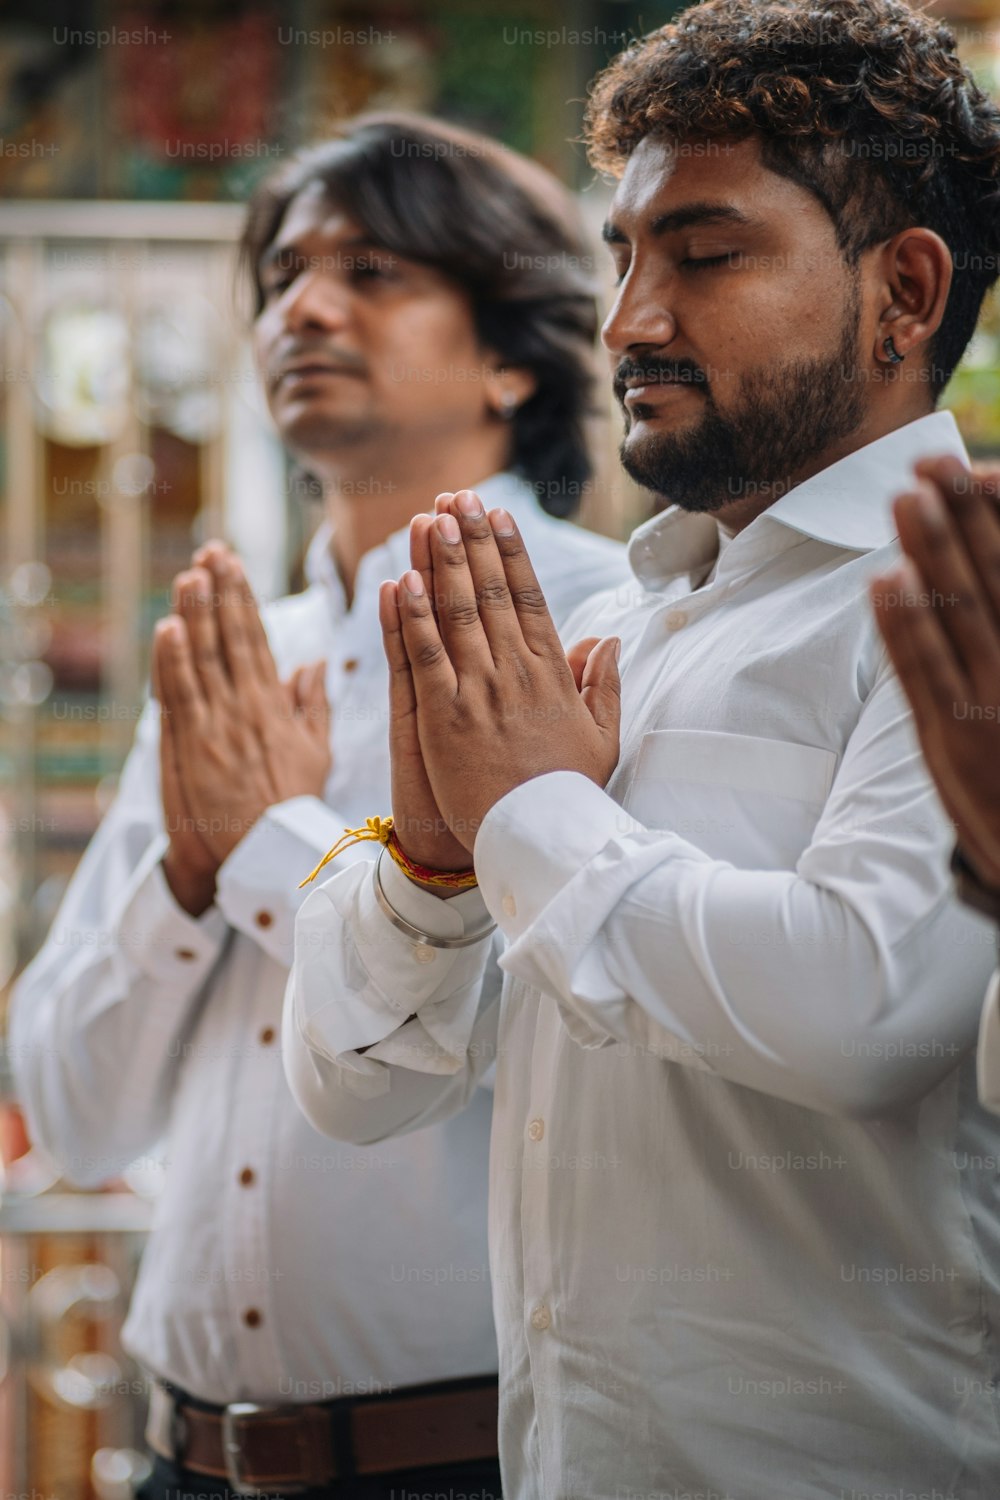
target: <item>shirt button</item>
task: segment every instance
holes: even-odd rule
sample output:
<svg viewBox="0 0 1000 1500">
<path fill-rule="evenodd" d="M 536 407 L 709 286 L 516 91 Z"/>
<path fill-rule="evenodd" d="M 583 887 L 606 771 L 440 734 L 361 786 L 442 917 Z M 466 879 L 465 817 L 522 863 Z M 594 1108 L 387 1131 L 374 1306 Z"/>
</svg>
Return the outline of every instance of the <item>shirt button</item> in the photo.
<svg viewBox="0 0 1000 1500">
<path fill-rule="evenodd" d="M 668 630 L 673 631 L 678 630 L 684 627 L 688 621 L 688 617 L 687 613 L 681 610 L 670 610 L 665 617 L 665 625 Z"/>
<path fill-rule="evenodd" d="M 549 1310 L 544 1304 L 540 1304 L 532 1310 L 530 1317 L 530 1321 L 533 1328 L 538 1331 L 543 1331 L 549 1328 L 551 1322 L 551 1318 Z"/>
<path fill-rule="evenodd" d="M 247 1308 L 243 1314 L 243 1321 L 246 1326 L 250 1328 L 258 1328 L 261 1324 L 263 1320 L 263 1315 L 257 1308 Z"/>
<path fill-rule="evenodd" d="M 517 913 L 517 908 L 516 901 L 513 895 L 507 894 L 502 899 L 501 906 L 505 915 L 511 918 L 515 917 Z"/>
<path fill-rule="evenodd" d="M 262 1046 L 268 1046 L 273 1043 L 275 1036 L 275 1029 L 269 1026 L 262 1029 L 259 1035 L 259 1041 Z"/>
<path fill-rule="evenodd" d="M 349 674 L 354 672 L 358 669 L 359 661 L 357 658 L 347 658 L 342 665 L 344 672 Z"/>
<path fill-rule="evenodd" d="M 195 960 L 196 956 L 195 951 L 189 948 L 177 948 L 175 951 L 175 956 L 179 961 L 189 962 Z"/>
<path fill-rule="evenodd" d="M 530 1122 L 527 1133 L 530 1140 L 534 1142 L 538 1142 L 543 1138 L 545 1128 L 543 1119 L 537 1118 Z"/>
<path fill-rule="evenodd" d="M 262 929 L 267 929 L 273 924 L 274 918 L 272 913 L 267 910 L 259 910 L 254 917 L 254 921 L 257 926 Z"/>
<path fill-rule="evenodd" d="M 420 964 L 428 964 L 435 961 L 436 955 L 435 950 L 431 947 L 424 944 L 415 944 L 413 948 L 413 956 L 415 961 Z"/>
<path fill-rule="evenodd" d="M 246 1187 L 250 1186 L 255 1182 L 256 1178 L 255 1171 L 248 1166 L 243 1168 L 239 1174 L 239 1181 L 242 1186 Z"/>
</svg>

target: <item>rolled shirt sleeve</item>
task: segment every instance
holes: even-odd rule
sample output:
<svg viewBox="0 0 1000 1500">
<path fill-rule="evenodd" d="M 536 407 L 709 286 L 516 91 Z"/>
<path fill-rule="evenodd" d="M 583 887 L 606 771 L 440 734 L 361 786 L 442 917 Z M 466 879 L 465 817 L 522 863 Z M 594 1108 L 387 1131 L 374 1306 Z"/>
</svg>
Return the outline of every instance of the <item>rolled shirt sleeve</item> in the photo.
<svg viewBox="0 0 1000 1500">
<path fill-rule="evenodd" d="M 349 1140 L 373 1140 L 443 1118 L 464 1106 L 473 1087 L 494 1061 L 499 982 L 492 934 L 463 948 L 443 949 L 416 943 L 390 922 L 375 900 L 375 860 L 370 857 L 321 884 L 303 903 L 296 921 L 295 962 L 287 989 L 283 1025 L 283 1055 L 288 1081 L 299 1103 L 317 1129 Z M 387 857 L 382 859 L 380 875 L 388 901 L 401 918 L 435 937 L 462 937 L 489 924 L 489 915 L 478 889 L 443 900 L 411 883 Z M 359 1101 L 376 1101 L 375 1106 L 359 1107 Z"/>
</svg>

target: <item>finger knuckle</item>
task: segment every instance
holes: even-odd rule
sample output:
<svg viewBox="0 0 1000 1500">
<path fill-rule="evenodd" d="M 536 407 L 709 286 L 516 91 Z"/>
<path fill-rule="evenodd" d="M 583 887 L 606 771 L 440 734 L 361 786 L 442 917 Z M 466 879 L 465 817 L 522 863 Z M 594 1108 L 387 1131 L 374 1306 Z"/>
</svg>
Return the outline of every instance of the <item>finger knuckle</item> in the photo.
<svg viewBox="0 0 1000 1500">
<path fill-rule="evenodd" d="M 512 591 L 512 598 L 518 611 L 526 614 L 543 615 L 547 613 L 547 605 L 541 589 L 536 585 L 526 585 Z"/>
<path fill-rule="evenodd" d="M 476 595 L 477 604 L 481 608 L 492 609 L 509 607 L 511 602 L 511 596 L 505 580 L 498 578 L 491 578 L 484 581 L 477 590 Z"/>
<path fill-rule="evenodd" d="M 452 627 L 465 630 L 478 626 L 480 622 L 479 611 L 475 600 L 457 599 L 451 602 L 447 609 L 447 619 Z"/>
<path fill-rule="evenodd" d="M 415 659 L 418 665 L 425 668 L 436 666 L 444 658 L 444 649 L 439 641 L 424 641 L 416 648 Z"/>
</svg>

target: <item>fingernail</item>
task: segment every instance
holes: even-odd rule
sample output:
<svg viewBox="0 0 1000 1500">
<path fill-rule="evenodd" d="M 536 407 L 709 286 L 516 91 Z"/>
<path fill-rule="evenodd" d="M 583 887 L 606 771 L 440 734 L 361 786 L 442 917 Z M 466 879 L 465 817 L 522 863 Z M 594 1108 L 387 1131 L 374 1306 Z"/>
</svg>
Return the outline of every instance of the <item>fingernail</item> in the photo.
<svg viewBox="0 0 1000 1500">
<path fill-rule="evenodd" d="M 620 661 L 622 645 L 621 638 L 616 638 L 614 649 L 614 657 L 616 664 Z"/>
<path fill-rule="evenodd" d="M 456 507 L 465 515 L 471 517 L 480 517 L 483 513 L 483 508 L 480 498 L 474 492 L 466 490 L 456 493 Z"/>
<path fill-rule="evenodd" d="M 407 593 L 414 597 L 419 597 L 425 595 L 425 590 L 423 580 L 419 572 L 415 570 L 411 570 L 403 574 L 401 581 Z"/>
<path fill-rule="evenodd" d="M 501 536 L 514 535 L 514 525 L 511 515 L 503 508 L 490 511 L 490 520 L 492 528 L 495 534 Z"/>
<path fill-rule="evenodd" d="M 459 541 L 461 536 L 460 529 L 456 520 L 451 514 L 444 514 L 436 518 L 435 523 L 439 534 L 445 542 L 453 544 Z"/>
</svg>

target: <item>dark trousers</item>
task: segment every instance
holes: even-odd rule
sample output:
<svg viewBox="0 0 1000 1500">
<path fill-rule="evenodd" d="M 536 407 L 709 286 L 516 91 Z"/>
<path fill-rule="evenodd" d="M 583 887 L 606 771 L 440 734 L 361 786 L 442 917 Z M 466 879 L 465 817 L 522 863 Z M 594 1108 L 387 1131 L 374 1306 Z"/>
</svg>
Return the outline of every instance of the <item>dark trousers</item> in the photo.
<svg viewBox="0 0 1000 1500">
<path fill-rule="evenodd" d="M 445 1468 L 398 1472 L 392 1475 L 338 1480 L 330 1486 L 287 1496 L 287 1500 L 501 1500 L 499 1465 L 495 1460 L 466 1465 L 452 1465 Z M 138 1490 L 137 1500 L 241 1500 L 223 1481 L 193 1474 L 157 1457 L 151 1478 Z M 283 1495 L 269 1494 L 266 1500 L 286 1500 Z"/>
</svg>

